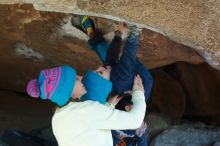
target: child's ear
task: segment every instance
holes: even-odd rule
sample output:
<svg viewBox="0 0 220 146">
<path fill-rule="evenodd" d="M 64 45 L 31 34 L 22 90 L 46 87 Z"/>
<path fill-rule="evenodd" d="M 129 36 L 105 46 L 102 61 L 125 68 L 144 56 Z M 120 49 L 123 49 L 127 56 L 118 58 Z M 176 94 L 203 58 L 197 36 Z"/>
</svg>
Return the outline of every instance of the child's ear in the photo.
<svg viewBox="0 0 220 146">
<path fill-rule="evenodd" d="M 127 111 L 127 113 L 130 109 L 130 108 L 127 104 L 125 107 L 125 111 Z"/>
</svg>

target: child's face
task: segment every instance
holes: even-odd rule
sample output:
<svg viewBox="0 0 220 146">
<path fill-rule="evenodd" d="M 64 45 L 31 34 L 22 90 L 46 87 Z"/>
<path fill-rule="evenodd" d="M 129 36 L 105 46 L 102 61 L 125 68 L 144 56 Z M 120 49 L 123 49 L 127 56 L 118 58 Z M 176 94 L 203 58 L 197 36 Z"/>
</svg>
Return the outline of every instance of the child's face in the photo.
<svg viewBox="0 0 220 146">
<path fill-rule="evenodd" d="M 111 67 L 109 66 L 99 66 L 95 71 L 94 69 L 95 72 L 104 78 L 108 80 L 110 80 Z"/>
<path fill-rule="evenodd" d="M 76 79 L 76 81 L 74 87 L 72 95 L 72 98 L 75 99 L 79 98 L 85 94 L 86 94 L 87 91 L 86 90 L 84 86 L 81 81 L 82 80 L 82 76 L 78 76 L 77 74 Z"/>
</svg>

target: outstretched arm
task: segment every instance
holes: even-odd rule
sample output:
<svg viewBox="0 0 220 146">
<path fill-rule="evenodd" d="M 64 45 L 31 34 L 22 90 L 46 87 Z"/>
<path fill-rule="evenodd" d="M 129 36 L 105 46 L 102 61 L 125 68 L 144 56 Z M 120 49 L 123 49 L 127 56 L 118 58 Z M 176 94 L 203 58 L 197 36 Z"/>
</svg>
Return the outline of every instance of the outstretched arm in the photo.
<svg viewBox="0 0 220 146">
<path fill-rule="evenodd" d="M 121 38 L 125 28 L 124 25 L 124 23 L 119 23 L 117 26 L 117 30 L 115 31 L 115 35 L 113 39 L 110 44 L 109 48 L 107 52 L 105 63 L 108 65 L 112 66 L 116 64 L 119 58 L 120 48 L 122 40 L 122 38 Z"/>
<path fill-rule="evenodd" d="M 91 119 L 92 122 L 97 129 L 119 130 L 126 129 L 134 129 L 139 128 L 144 118 L 146 108 L 146 104 L 144 100 L 144 90 L 142 82 L 140 76 L 136 76 L 134 82 L 132 98 L 133 104 L 132 110 L 129 112 L 122 111 L 114 109 L 111 109 L 103 105 L 96 103 L 95 103 L 90 107 L 94 110 L 90 110 L 91 112 L 90 117 L 85 117 Z"/>
</svg>

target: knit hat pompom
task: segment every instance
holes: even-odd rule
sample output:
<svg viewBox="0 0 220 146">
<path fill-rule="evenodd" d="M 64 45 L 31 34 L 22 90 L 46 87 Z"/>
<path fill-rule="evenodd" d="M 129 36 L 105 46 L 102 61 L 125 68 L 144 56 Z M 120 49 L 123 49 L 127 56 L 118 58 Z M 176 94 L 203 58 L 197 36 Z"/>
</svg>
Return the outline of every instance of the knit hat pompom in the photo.
<svg viewBox="0 0 220 146">
<path fill-rule="evenodd" d="M 37 80 L 38 79 L 34 79 L 30 81 L 29 80 L 27 87 L 27 91 L 28 95 L 32 96 L 30 97 L 39 98 L 40 96 L 40 89 L 39 84 Z"/>
</svg>

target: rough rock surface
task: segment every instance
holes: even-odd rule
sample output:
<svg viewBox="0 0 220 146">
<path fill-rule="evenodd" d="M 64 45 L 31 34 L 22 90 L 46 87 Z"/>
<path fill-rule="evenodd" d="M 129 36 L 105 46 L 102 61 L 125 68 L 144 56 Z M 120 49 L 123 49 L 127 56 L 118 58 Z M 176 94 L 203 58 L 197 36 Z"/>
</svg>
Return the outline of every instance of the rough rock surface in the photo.
<svg viewBox="0 0 220 146">
<path fill-rule="evenodd" d="M 195 65 L 190 64 L 182 62 L 180 62 L 164 67 L 163 70 L 151 70 L 154 80 L 153 88 L 149 102 L 149 110 L 159 112 L 169 116 L 172 120 L 172 122 L 177 122 L 183 117 L 192 119 L 193 120 L 202 120 L 210 124 L 212 123 L 220 123 L 220 105 L 219 107 L 220 99 L 220 95 L 219 91 L 220 83 L 220 71 L 215 69 L 211 67 L 206 63 Z"/>
<path fill-rule="evenodd" d="M 184 91 L 182 87 L 179 83 L 163 70 L 155 70 L 151 72 L 154 79 L 153 87 L 152 90 L 149 102 L 149 110 L 162 113 L 171 117 L 172 121 L 177 121 L 182 118 L 183 115 L 185 111 L 185 99 L 186 99 Z"/>
<path fill-rule="evenodd" d="M 220 24 L 220 1 L 216 0 L 199 0 L 195 1 L 185 0 L 159 0 L 131 0 L 133 1 L 125 0 L 40 0 L 36 1 L 32 0 L 1 0 L 0 3 L 3 4 L 26 3 L 32 3 L 36 9 L 40 10 L 61 12 L 92 15 L 111 19 L 120 20 L 124 20 L 139 24 L 170 37 L 171 39 L 184 44 L 192 47 L 200 53 L 205 58 L 208 63 L 217 68 L 220 69 Z"/>
<path fill-rule="evenodd" d="M 39 128 L 45 127 L 50 125 L 52 116 L 55 110 L 55 106 L 52 103 L 38 100 L 39 99 L 34 99 L 29 97 L 24 94 L 20 94 L 15 92 L 11 92 L 5 91 L 0 90 L 0 96 L 1 100 L 0 105 L 0 136 L 2 131 L 9 129 L 15 129 L 19 130 L 28 131 Z"/>
<path fill-rule="evenodd" d="M 87 39 L 87 37 L 79 30 L 71 26 L 70 17 L 68 14 L 44 12 L 36 11 L 32 5 L 0 5 L 0 49 L 1 53 L 0 62 L 1 69 L 0 82 L 0 88 L 5 89 L 24 92 L 27 81 L 34 77 L 36 77 L 40 69 L 47 67 L 51 67 L 62 64 L 69 64 L 76 68 L 79 74 L 85 73 L 88 69 L 92 69 L 101 64 L 94 52 L 88 49 L 86 41 L 81 41 L 78 39 Z M 144 64 L 151 68 L 161 66 L 175 62 L 180 60 L 192 63 L 200 63 L 204 61 L 197 53 L 190 48 L 174 42 L 158 33 L 148 30 L 143 30 L 143 38 L 139 50 L 139 55 Z M 101 19 L 96 20 L 99 27 L 113 24 L 112 21 Z M 107 32 L 111 30 L 107 30 Z"/>
<path fill-rule="evenodd" d="M 47 67 L 51 67 L 56 66 L 60 64 L 70 64 L 77 69 L 79 74 L 81 74 L 87 70 L 92 66 L 96 66 L 100 63 L 94 53 L 88 50 L 86 43 L 81 43 L 78 39 L 73 39 L 66 35 L 64 30 L 62 27 L 64 23 L 64 19 L 65 15 L 58 13 L 41 13 L 33 9 L 32 5 L 20 5 L 6 6 L 0 5 L 0 15 L 1 19 L 0 22 L 1 26 L 0 31 L 0 46 L 1 56 L 0 58 L 1 74 L 0 78 L 1 82 L 0 88 L 5 89 L 22 92 L 26 91 L 25 87 L 28 80 L 38 75 L 40 69 Z"/>
<path fill-rule="evenodd" d="M 184 124 L 179 126 L 174 126 L 171 128 L 167 130 L 166 130 L 156 137 L 150 145 L 151 146 L 211 146 L 216 142 L 220 140 L 220 128 L 209 128 L 202 126 L 203 127 L 198 126 L 199 124 L 192 125 L 188 124 Z"/>
<path fill-rule="evenodd" d="M 163 115 L 165 114 L 161 114 L 150 112 L 146 112 L 145 120 L 144 120 L 147 124 L 147 130 L 146 130 L 148 134 L 148 142 L 152 140 L 152 138 L 153 138 L 160 133 L 165 130 L 171 127 L 171 123 L 169 117 L 165 116 Z"/>
<path fill-rule="evenodd" d="M 211 119 L 216 120 L 220 123 L 220 105 L 219 107 L 220 99 L 220 95 L 219 91 L 220 83 L 220 71 L 217 70 L 211 67 L 207 64 L 205 63 L 197 65 L 193 65 L 186 63 L 176 63 L 171 67 L 167 68 L 169 73 L 172 77 L 174 79 L 178 81 L 181 85 L 184 90 L 185 96 L 185 106 L 186 104 L 184 115 L 188 116 L 197 117 L 195 116 L 205 119 Z"/>
<path fill-rule="evenodd" d="M 220 142 L 216 142 L 212 145 L 215 146 L 220 146 Z"/>
</svg>

